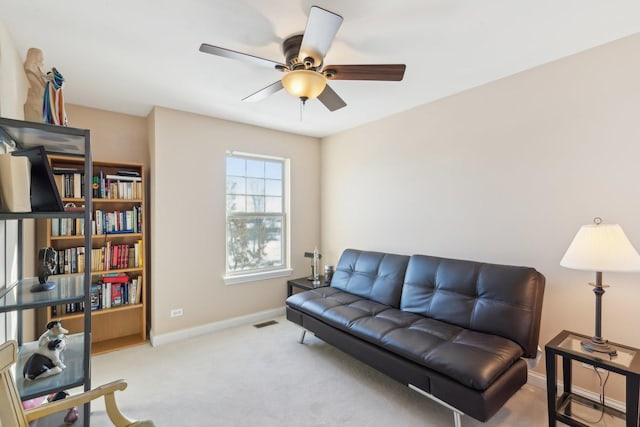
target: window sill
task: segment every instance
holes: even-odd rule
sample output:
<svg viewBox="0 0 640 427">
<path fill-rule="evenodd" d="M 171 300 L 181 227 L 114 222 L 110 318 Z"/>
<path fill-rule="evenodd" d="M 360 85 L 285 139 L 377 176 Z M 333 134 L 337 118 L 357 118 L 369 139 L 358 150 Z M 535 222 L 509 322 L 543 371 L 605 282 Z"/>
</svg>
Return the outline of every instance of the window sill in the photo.
<svg viewBox="0 0 640 427">
<path fill-rule="evenodd" d="M 230 285 L 249 282 L 264 280 L 273 278 L 291 276 L 293 271 L 292 269 L 282 269 L 278 270 L 249 274 L 238 275 L 230 276 L 224 276 L 223 278 L 225 285 Z"/>
</svg>

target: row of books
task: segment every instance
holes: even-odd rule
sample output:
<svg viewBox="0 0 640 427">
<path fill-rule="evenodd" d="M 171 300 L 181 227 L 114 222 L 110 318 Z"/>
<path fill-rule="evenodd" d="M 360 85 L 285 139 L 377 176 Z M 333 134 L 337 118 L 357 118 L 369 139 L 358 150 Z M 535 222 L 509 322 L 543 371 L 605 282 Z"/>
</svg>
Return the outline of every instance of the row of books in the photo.
<svg viewBox="0 0 640 427">
<path fill-rule="evenodd" d="M 84 218 L 51 218 L 51 237 L 68 236 L 84 236 Z"/>
<path fill-rule="evenodd" d="M 84 173 L 71 168 L 53 167 L 54 179 L 61 197 L 68 198 L 83 198 L 85 193 L 84 182 Z"/>
<path fill-rule="evenodd" d="M 124 171 L 120 171 L 114 174 L 106 174 L 101 170 L 98 175 L 93 177 L 93 197 L 107 199 L 125 199 L 129 200 L 142 199 L 143 191 L 141 176 L 136 172 Z"/>
<path fill-rule="evenodd" d="M 112 211 L 96 210 L 92 222 L 92 235 L 98 235 L 113 234 L 138 233 L 142 233 L 142 222 L 143 218 L 141 205 L 137 205 L 130 210 L 126 210 L 122 211 L 118 210 Z M 70 236 L 84 236 L 84 218 L 51 218 L 51 237 Z"/>
<path fill-rule="evenodd" d="M 116 276 L 104 276 L 102 280 L 96 283 L 91 285 L 91 293 L 90 298 L 92 311 L 128 304 L 140 304 L 142 297 L 142 276 L 132 277 L 124 274 Z"/>
<path fill-rule="evenodd" d="M 95 197 L 97 198 L 116 199 L 131 200 L 137 200 L 142 199 L 143 189 L 141 182 L 136 182 L 107 179 L 106 185 L 105 197 Z"/>
<path fill-rule="evenodd" d="M 101 170 L 98 175 L 92 176 L 92 198 L 133 200 L 142 199 L 143 191 L 142 182 L 142 178 L 138 172 L 128 171 L 119 171 L 113 174 L 106 174 Z M 59 167 L 53 167 L 54 178 L 61 197 L 66 198 L 84 198 L 86 193 L 84 182 L 84 171 L 75 168 Z"/>
<path fill-rule="evenodd" d="M 70 314 L 78 312 L 84 312 L 84 302 L 77 302 L 75 303 L 68 303 L 63 305 L 51 306 L 51 317 L 55 317 L 64 314 Z"/>
<path fill-rule="evenodd" d="M 92 271 L 106 271 L 120 269 L 143 267 L 142 241 L 140 239 L 132 245 L 126 244 L 114 244 L 108 241 L 105 246 L 91 250 L 91 255 L 92 259 L 91 264 Z M 85 248 L 82 246 L 57 251 L 57 274 L 83 273 L 85 270 Z"/>
<path fill-rule="evenodd" d="M 70 248 L 62 250 L 57 250 L 56 254 L 57 270 L 54 274 L 60 274 L 83 273 L 85 270 L 85 247 L 77 247 L 75 248 Z"/>
<path fill-rule="evenodd" d="M 143 283 L 142 276 L 133 277 L 124 274 L 113 276 L 104 276 L 102 280 L 91 285 L 90 297 L 91 307 L 92 311 L 100 310 L 128 304 L 140 304 L 142 300 Z M 55 305 L 50 307 L 52 317 L 58 316 L 62 314 L 68 314 L 84 312 L 85 307 L 83 302 L 67 303 L 68 304 Z"/>
<path fill-rule="evenodd" d="M 138 233 L 142 232 L 142 225 L 143 217 L 141 205 L 136 205 L 131 210 L 119 211 L 118 210 L 112 211 L 96 210 L 92 224 L 93 234 L 98 235 L 120 233 Z"/>
<path fill-rule="evenodd" d="M 107 271 L 117 269 L 121 269 L 138 267 L 142 267 L 143 263 L 142 258 L 142 241 L 140 239 L 132 245 L 124 244 L 114 244 L 111 242 L 106 242 L 106 245 L 100 248 L 92 249 L 92 271 Z"/>
</svg>

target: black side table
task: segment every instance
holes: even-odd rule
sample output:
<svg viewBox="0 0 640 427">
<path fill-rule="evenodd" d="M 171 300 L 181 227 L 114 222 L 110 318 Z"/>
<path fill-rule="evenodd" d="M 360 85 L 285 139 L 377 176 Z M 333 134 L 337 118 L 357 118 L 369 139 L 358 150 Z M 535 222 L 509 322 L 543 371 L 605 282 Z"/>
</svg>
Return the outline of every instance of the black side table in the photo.
<svg viewBox="0 0 640 427">
<path fill-rule="evenodd" d="M 314 285 L 312 280 L 310 280 L 306 277 L 289 280 L 287 282 L 287 298 L 293 294 L 293 287 L 304 290 L 316 289 L 314 288 L 329 286 L 330 284 L 329 282 L 325 282 L 324 276 L 319 276 L 319 280 L 320 284 Z"/>
<path fill-rule="evenodd" d="M 547 389 L 548 415 L 549 427 L 556 426 L 556 420 L 571 426 L 584 427 L 590 426 L 575 416 L 583 408 L 588 408 L 592 411 L 602 411 L 606 414 L 625 420 L 627 427 L 638 427 L 640 378 L 640 349 L 610 342 L 608 343 L 617 349 L 617 355 L 609 359 L 608 354 L 585 351 L 581 346 L 581 341 L 589 341 L 592 337 L 564 330 L 545 346 Z M 598 402 L 572 393 L 572 360 L 588 364 L 624 376 L 626 381 L 626 413 L 607 406 L 603 406 Z M 562 357 L 563 392 L 558 398 L 556 383 L 556 356 Z"/>
</svg>

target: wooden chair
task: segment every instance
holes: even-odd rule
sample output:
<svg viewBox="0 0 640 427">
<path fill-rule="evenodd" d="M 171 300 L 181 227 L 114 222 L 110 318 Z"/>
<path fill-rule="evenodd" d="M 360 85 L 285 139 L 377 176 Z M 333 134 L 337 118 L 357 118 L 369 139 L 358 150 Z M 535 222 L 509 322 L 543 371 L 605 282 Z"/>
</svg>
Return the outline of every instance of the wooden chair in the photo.
<svg viewBox="0 0 640 427">
<path fill-rule="evenodd" d="M 131 426 L 142 427 L 151 427 L 155 425 L 150 421 L 134 421 L 124 416 L 117 407 L 114 394 L 118 390 L 122 391 L 128 386 L 124 380 L 117 380 L 80 394 L 68 397 L 64 399 L 44 404 L 32 409 L 24 410 L 13 378 L 10 369 L 17 359 L 17 352 L 18 346 L 16 341 L 8 341 L 0 346 L 0 426 L 7 426 L 28 427 L 30 422 L 56 413 L 65 411 L 75 407 L 79 407 L 97 398 L 104 396 L 107 415 L 113 424 L 117 427 L 127 427 Z"/>
</svg>

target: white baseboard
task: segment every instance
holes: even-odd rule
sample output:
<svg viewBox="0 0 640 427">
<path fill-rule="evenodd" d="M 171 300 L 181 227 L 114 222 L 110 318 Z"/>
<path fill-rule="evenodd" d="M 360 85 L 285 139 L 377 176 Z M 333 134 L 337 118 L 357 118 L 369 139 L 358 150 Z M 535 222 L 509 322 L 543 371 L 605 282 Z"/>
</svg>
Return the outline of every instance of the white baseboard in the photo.
<svg viewBox="0 0 640 427">
<path fill-rule="evenodd" d="M 527 384 L 541 389 L 546 391 L 546 376 L 535 371 L 529 370 L 528 373 L 528 379 Z M 599 401 L 599 394 L 574 385 L 572 387 L 572 392 L 576 394 L 595 401 Z M 625 403 L 610 398 L 606 398 L 606 405 L 623 412 L 627 411 Z M 563 381 L 558 381 L 557 386 L 560 391 L 563 385 Z"/>
<path fill-rule="evenodd" d="M 183 340 L 189 338 L 238 326 L 241 326 L 271 319 L 275 317 L 279 317 L 285 315 L 285 308 L 281 307 L 252 314 L 228 319 L 199 326 L 159 335 L 154 335 L 152 330 L 150 333 L 150 339 L 151 345 L 155 347 L 161 345 Z"/>
</svg>

